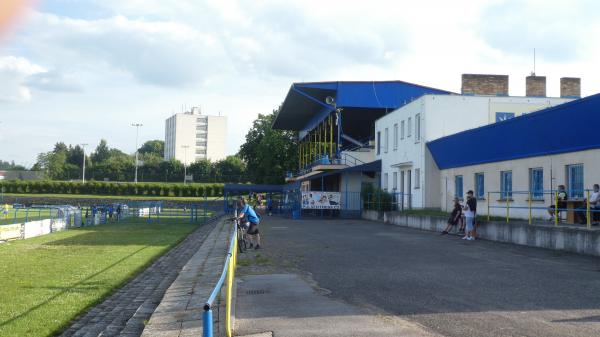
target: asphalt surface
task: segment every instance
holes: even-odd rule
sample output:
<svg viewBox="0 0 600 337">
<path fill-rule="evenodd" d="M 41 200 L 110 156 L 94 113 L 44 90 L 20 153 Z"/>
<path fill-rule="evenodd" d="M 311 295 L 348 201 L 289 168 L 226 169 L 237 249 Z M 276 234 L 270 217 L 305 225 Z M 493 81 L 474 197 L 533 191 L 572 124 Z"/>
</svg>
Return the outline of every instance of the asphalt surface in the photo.
<svg viewBox="0 0 600 337">
<path fill-rule="evenodd" d="M 276 217 L 263 217 L 261 228 L 264 249 L 260 252 L 273 261 L 281 269 L 295 269 L 310 276 L 318 287 L 329 290 L 332 298 L 421 324 L 433 332 L 448 336 L 600 336 L 600 259 L 567 253 L 485 241 L 466 241 L 454 236 L 449 236 L 363 220 L 306 219 L 293 220 Z"/>
</svg>

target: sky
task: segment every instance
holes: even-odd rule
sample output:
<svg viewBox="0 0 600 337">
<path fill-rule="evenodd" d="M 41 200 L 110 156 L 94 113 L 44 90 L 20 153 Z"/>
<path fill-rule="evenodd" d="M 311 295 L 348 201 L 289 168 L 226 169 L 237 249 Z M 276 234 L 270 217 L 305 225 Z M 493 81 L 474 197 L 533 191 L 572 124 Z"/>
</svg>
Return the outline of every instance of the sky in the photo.
<svg viewBox="0 0 600 337">
<path fill-rule="evenodd" d="M 258 113 L 270 113 L 281 104 L 292 83 L 306 81 L 369 80 L 403 80 L 459 93 L 462 73 L 508 74 L 510 94 L 522 96 L 525 92 L 525 77 L 533 71 L 533 48 L 536 52 L 536 74 L 547 77 L 548 96 L 559 96 L 559 77 L 581 77 L 583 96 L 600 92 L 600 2 L 591 0 L 551 1 L 421 1 L 253 0 L 244 1 L 224 0 L 30 0 L 28 8 L 12 11 L 11 3 L 25 3 L 29 0 L 4 0 L 0 4 L 0 158 L 29 166 L 34 164 L 38 153 L 49 151 L 58 140 L 70 144 L 87 143 L 89 152 L 104 138 L 109 145 L 130 153 L 135 152 L 135 130 L 130 123 L 143 123 L 139 140 L 164 139 L 164 119 L 186 107 L 200 106 L 203 113 L 228 116 L 228 154 L 235 154 Z"/>
</svg>

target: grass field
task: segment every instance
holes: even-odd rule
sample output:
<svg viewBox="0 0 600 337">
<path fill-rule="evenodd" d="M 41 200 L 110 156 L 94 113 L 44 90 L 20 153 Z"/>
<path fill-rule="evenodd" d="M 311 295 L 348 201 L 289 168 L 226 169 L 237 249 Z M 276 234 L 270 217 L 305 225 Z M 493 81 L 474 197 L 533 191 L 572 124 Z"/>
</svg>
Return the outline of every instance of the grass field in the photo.
<svg viewBox="0 0 600 337">
<path fill-rule="evenodd" d="M 170 225 L 166 220 L 159 223 L 149 223 L 138 220 L 65 231 L 26 240 L 16 241 L 0 245 L 0 336 L 50 336 L 64 329 L 71 319 L 83 310 L 97 303 L 163 253 L 195 229 L 197 225 L 178 222 Z"/>
<path fill-rule="evenodd" d="M 5 193 L 2 195 L 6 197 L 27 198 L 45 198 L 68 199 L 96 199 L 119 200 L 132 200 L 139 201 L 144 200 L 157 201 L 162 200 L 185 201 L 190 201 L 197 202 L 205 199 L 202 197 L 177 197 L 155 196 L 133 196 L 97 195 L 66 194 L 27 194 Z M 211 200 L 222 199 L 222 197 L 207 197 L 207 200 Z"/>
</svg>

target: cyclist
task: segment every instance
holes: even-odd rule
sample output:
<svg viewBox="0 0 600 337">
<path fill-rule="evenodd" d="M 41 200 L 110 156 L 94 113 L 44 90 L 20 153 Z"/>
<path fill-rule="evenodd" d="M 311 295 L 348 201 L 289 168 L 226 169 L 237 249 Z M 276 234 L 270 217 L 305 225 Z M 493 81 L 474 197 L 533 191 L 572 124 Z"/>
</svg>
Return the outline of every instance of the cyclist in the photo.
<svg viewBox="0 0 600 337">
<path fill-rule="evenodd" d="M 240 219 L 246 216 L 246 220 L 250 223 L 246 233 L 249 237 L 254 238 L 255 245 L 255 249 L 260 249 L 260 236 L 258 227 L 260 220 L 258 216 L 252 207 L 246 203 L 246 201 L 243 197 L 239 199 L 239 204 L 241 209 L 238 216 Z M 252 242 L 254 240 L 250 240 L 250 249 L 254 246 Z"/>
</svg>

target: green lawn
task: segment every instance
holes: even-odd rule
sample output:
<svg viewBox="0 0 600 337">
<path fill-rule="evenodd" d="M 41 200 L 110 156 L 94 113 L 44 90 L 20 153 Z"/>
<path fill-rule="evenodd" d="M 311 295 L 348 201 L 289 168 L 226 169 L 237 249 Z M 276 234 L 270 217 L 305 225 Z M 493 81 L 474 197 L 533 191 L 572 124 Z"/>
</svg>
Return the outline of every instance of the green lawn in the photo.
<svg viewBox="0 0 600 337">
<path fill-rule="evenodd" d="M 144 200 L 157 201 L 162 200 L 185 201 L 190 201 L 197 202 L 205 199 L 202 197 L 177 197 L 155 196 L 133 196 L 99 195 L 93 195 L 71 194 L 33 194 L 5 193 L 2 195 L 6 197 L 29 198 L 46 198 L 69 199 L 99 199 L 122 200 Z M 207 197 L 207 200 L 211 200 L 222 199 L 222 197 Z"/>
<path fill-rule="evenodd" d="M 175 225 L 161 219 L 161 223 L 134 222 L 130 221 L 59 232 L 32 239 L 15 241 L 0 245 L 0 336 L 50 336 L 64 329 L 71 319 L 87 308 L 100 301 L 146 266 L 154 259 L 165 252 L 198 226 L 177 221 Z"/>
</svg>

